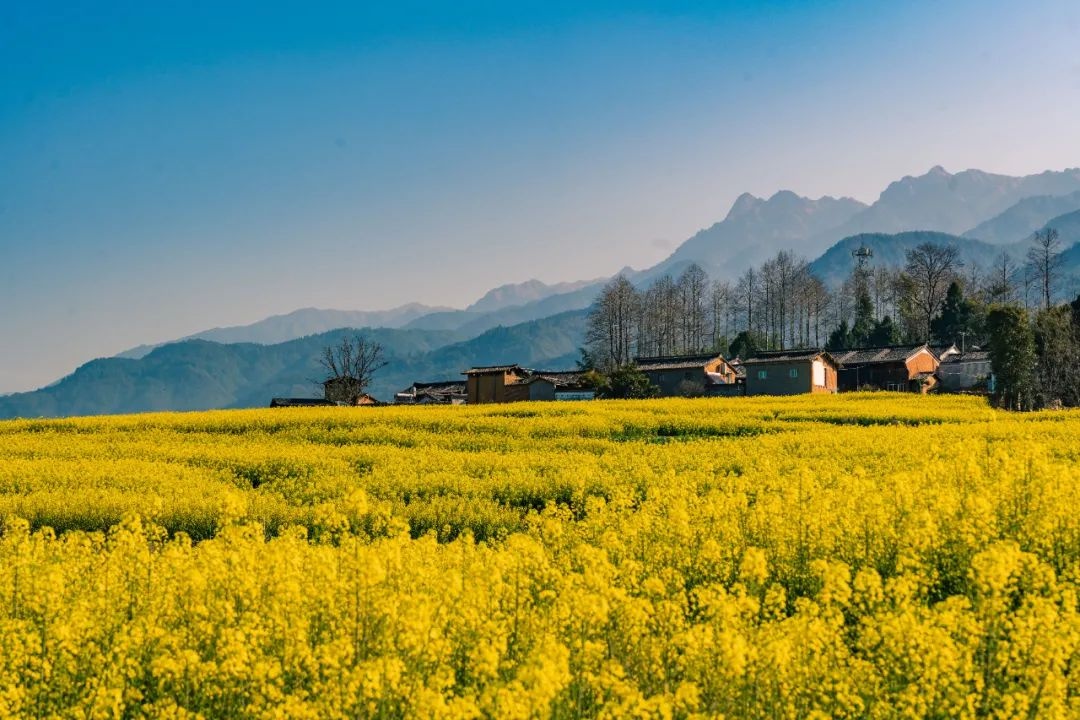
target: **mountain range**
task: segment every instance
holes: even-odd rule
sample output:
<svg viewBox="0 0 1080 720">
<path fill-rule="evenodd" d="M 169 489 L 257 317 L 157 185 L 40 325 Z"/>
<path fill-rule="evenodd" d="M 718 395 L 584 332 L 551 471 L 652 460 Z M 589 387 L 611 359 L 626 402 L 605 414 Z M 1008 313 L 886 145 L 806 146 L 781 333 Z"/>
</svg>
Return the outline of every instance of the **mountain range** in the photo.
<svg viewBox="0 0 1080 720">
<path fill-rule="evenodd" d="M 93 360 L 51 386 L 32 392 L 0 396 L 0 418 L 104 414 L 154 411 L 265 406 L 272 397 L 310 397 L 322 392 L 316 381 L 321 371 L 317 360 L 322 349 L 353 329 L 339 329 L 271 345 L 248 343 L 226 344 L 194 339 L 163 345 L 138 359 L 116 357 Z M 583 336 L 586 311 L 580 310 L 506 328 L 495 328 L 463 342 L 454 342 L 452 332 L 363 327 L 357 331 L 383 346 L 388 365 L 376 374 L 370 393 L 387 399 L 416 380 L 440 380 L 461 379 L 461 371 L 481 358 L 494 364 L 518 362 L 532 366 L 557 369 L 572 366 Z"/>
<path fill-rule="evenodd" d="M 571 367 L 583 340 L 585 313 L 607 278 L 548 285 L 535 280 L 496 287 L 462 310 L 414 303 L 385 311 L 299 310 L 242 326 L 214 328 L 164 344 L 139 346 L 114 357 L 91 361 L 58 382 L 38 391 L 0 396 L 0 417 L 65 415 L 265 405 L 271 396 L 314 394 L 318 351 L 348 328 L 358 328 L 384 345 L 390 365 L 378 374 L 371 392 L 382 399 L 418 380 L 452 379 L 470 365 L 518 362 L 555 369 Z M 874 263 L 902 265 L 905 250 L 926 241 L 956 246 L 963 262 L 988 268 L 1003 251 L 1021 262 L 1035 230 L 1053 226 L 1061 234 L 1065 281 L 1075 283 L 1080 271 L 1080 168 L 1015 177 L 970 170 L 952 174 L 937 166 L 925 174 L 892 182 L 871 205 L 846 197 L 805 198 L 785 189 L 765 199 L 747 193 L 739 196 L 723 220 L 695 234 L 660 263 L 640 271 L 626 269 L 621 272 L 641 287 L 665 273 L 676 274 L 695 261 L 714 277 L 731 279 L 783 249 L 813 259 L 811 267 L 826 283 L 840 283 L 851 271 L 851 252 L 864 245 L 874 251 Z"/>
</svg>

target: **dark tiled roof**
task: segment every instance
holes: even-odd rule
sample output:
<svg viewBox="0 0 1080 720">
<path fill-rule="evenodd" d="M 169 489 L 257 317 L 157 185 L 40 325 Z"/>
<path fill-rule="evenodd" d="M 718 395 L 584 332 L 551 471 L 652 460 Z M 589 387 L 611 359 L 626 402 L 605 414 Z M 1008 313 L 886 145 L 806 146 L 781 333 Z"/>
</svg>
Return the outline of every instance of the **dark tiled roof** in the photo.
<svg viewBox="0 0 1080 720">
<path fill-rule="evenodd" d="M 426 382 L 416 382 L 408 389 L 413 391 L 452 392 L 459 391 L 466 392 L 466 384 L 459 380 L 452 380 L 450 381 Z"/>
<path fill-rule="evenodd" d="M 838 363 L 843 366 L 879 364 L 900 362 L 904 362 L 922 350 L 930 350 L 926 345 L 906 345 L 902 346 L 890 346 L 874 348 L 858 349 L 836 351 L 834 356 Z"/>
<path fill-rule="evenodd" d="M 749 358 L 742 361 L 743 365 L 787 362 L 812 360 L 820 356 L 825 357 L 835 362 L 835 358 L 828 352 L 820 349 L 795 349 L 780 351 L 760 352 Z"/>
<path fill-rule="evenodd" d="M 495 374 L 502 372 L 517 371 L 519 372 L 525 370 L 516 364 L 509 365 L 485 366 L 474 367 L 462 373 L 463 375 Z"/>
<path fill-rule="evenodd" d="M 990 356 L 989 351 L 981 350 L 976 350 L 946 357 L 941 364 L 950 364 L 968 362 L 990 362 Z"/>
<path fill-rule="evenodd" d="M 700 368 L 717 359 L 722 359 L 721 355 L 717 353 L 691 355 L 644 357 L 635 358 L 635 364 L 640 371 L 670 370 L 692 368 Z"/>
<path fill-rule="evenodd" d="M 930 345 L 928 346 L 932 353 L 940 359 L 941 359 L 943 355 L 948 354 L 954 355 L 959 353 L 959 350 L 954 343 L 949 345 Z"/>
<path fill-rule="evenodd" d="M 540 380 L 548 381 L 557 387 L 582 387 L 583 373 L 578 371 L 535 371 L 527 378 L 519 381 L 519 384 L 528 384 Z"/>
<path fill-rule="evenodd" d="M 269 407 L 293 407 L 316 406 L 336 406 L 335 402 L 319 398 L 273 398 Z"/>
</svg>

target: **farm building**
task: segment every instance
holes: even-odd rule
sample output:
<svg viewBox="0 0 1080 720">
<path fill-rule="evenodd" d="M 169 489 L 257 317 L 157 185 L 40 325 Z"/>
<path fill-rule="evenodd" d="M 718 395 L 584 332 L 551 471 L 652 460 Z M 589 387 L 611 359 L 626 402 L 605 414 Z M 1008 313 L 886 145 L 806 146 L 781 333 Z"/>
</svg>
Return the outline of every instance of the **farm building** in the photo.
<svg viewBox="0 0 1080 720">
<path fill-rule="evenodd" d="M 977 393 L 994 392 L 994 378 L 989 351 L 976 350 L 950 356 L 944 359 L 938 367 L 937 374 L 941 390 L 947 392 L 968 392 Z"/>
<path fill-rule="evenodd" d="M 907 392 L 926 392 L 933 388 L 937 381 L 934 375 L 940 363 L 938 357 L 926 344 L 919 345 L 895 346 L 839 351 L 834 354 L 839 366 L 839 391 L 844 392 L 868 389 Z"/>
<path fill-rule="evenodd" d="M 649 378 L 650 382 L 660 390 L 660 396 L 667 397 L 707 394 L 709 386 L 720 385 L 735 386 L 737 376 L 735 368 L 720 355 L 715 353 L 693 355 L 649 357 L 638 357 L 634 362 L 637 368 Z"/>
<path fill-rule="evenodd" d="M 528 387 L 518 382 L 529 377 L 529 371 L 517 364 L 496 366 L 475 367 L 465 372 L 466 380 L 467 404 L 502 403 L 528 400 Z"/>
<path fill-rule="evenodd" d="M 589 400 L 595 397 L 595 389 L 582 383 L 582 373 L 575 371 L 556 371 L 534 370 L 515 365 L 487 367 L 476 367 L 466 371 L 467 399 L 468 404 L 500 403 L 543 400 Z"/>
<path fill-rule="evenodd" d="M 404 390 L 395 394 L 394 404 L 416 404 L 420 405 L 435 404 L 464 404 L 467 399 L 466 381 L 442 381 L 440 382 L 416 382 Z"/>
<path fill-rule="evenodd" d="M 823 350 L 810 349 L 767 352 L 763 352 L 740 362 L 746 373 L 746 395 L 791 395 L 807 393 L 836 393 L 838 364 L 831 354 Z"/>
<path fill-rule="evenodd" d="M 954 344 L 948 345 L 929 345 L 931 352 L 938 358 L 939 362 L 944 362 L 949 357 L 961 354 L 962 351 Z"/>
<path fill-rule="evenodd" d="M 528 387 L 528 399 L 533 401 L 542 400 L 552 401 L 575 400 L 590 400 L 595 398 L 595 389 L 583 383 L 582 378 L 582 373 L 575 371 L 548 371 L 538 370 L 532 371 L 528 378 L 517 381 Z"/>
</svg>

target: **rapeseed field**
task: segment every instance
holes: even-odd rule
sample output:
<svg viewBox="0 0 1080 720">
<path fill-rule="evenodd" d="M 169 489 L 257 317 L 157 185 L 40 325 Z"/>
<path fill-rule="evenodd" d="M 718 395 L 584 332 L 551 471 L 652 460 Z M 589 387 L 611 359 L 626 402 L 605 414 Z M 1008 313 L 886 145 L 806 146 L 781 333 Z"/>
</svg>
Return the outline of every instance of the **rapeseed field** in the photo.
<svg viewBox="0 0 1080 720">
<path fill-rule="evenodd" d="M 129 718 L 620 718 L 1080 718 L 1080 412 L 1010 414 L 994 411 L 978 398 L 858 394 L 790 398 L 627 401 L 423 408 L 321 408 L 0 422 L 0 717 Z"/>
</svg>

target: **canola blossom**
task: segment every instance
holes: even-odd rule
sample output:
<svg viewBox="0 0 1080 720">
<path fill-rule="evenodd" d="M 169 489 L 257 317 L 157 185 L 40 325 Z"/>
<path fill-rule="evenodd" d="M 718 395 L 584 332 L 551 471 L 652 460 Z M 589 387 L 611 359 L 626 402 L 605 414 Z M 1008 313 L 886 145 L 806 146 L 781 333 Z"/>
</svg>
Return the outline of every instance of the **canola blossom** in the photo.
<svg viewBox="0 0 1080 720">
<path fill-rule="evenodd" d="M 838 396 L 548 403 L 469 407 L 311 408 L 0 422 L 0 717 L 115 718 L 1080 718 L 1080 411 L 1003 414 L 976 398 L 856 394 Z"/>
</svg>

